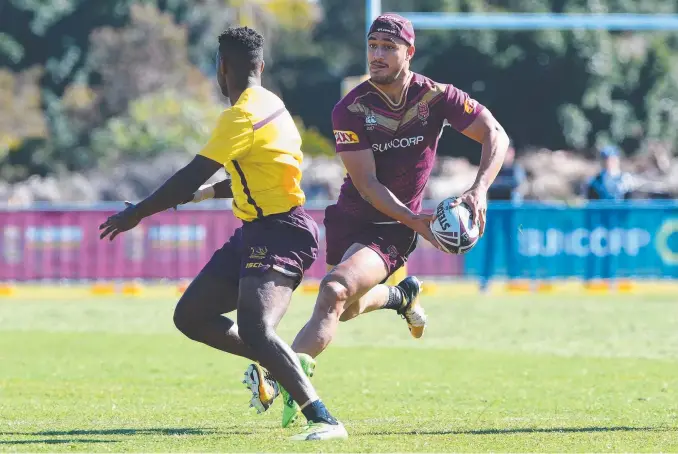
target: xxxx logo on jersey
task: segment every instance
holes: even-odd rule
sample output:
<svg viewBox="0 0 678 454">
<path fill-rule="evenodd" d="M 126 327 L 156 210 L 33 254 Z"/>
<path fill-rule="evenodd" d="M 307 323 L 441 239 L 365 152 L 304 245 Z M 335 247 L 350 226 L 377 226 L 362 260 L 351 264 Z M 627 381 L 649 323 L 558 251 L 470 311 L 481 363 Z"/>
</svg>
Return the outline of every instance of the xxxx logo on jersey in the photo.
<svg viewBox="0 0 678 454">
<path fill-rule="evenodd" d="M 359 143 L 359 139 L 356 133 L 352 131 L 348 131 L 334 130 L 334 134 L 335 138 L 337 144 L 352 144 Z"/>
</svg>

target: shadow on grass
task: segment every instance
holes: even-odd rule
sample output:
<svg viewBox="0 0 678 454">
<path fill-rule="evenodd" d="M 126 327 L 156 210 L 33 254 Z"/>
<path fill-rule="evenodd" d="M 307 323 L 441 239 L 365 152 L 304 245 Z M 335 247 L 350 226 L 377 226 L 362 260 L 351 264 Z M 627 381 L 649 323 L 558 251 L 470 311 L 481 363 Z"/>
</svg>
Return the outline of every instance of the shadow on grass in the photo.
<svg viewBox="0 0 678 454">
<path fill-rule="evenodd" d="M 0 445 L 19 445 L 42 444 L 84 444 L 107 443 L 117 443 L 120 441 L 114 440 L 90 439 L 38 439 L 32 440 L 0 441 Z"/>
<path fill-rule="evenodd" d="M 253 431 L 230 430 L 232 429 L 219 430 L 212 428 L 113 428 L 111 429 L 81 429 L 61 431 L 18 432 L 0 432 L 0 435 L 13 436 L 57 436 L 116 435 L 134 436 L 141 435 L 178 436 L 184 435 L 195 436 L 216 434 L 231 435 L 250 435 L 254 433 Z"/>
<path fill-rule="evenodd" d="M 402 431 L 393 431 L 371 432 L 371 434 L 382 435 L 491 435 L 506 434 L 529 433 L 584 433 L 607 432 L 678 432 L 678 428 L 672 427 L 636 427 L 615 426 L 611 427 L 566 427 L 544 428 L 518 428 L 496 429 L 460 430 L 443 430 L 435 431 L 417 430 L 401 432 Z"/>
</svg>

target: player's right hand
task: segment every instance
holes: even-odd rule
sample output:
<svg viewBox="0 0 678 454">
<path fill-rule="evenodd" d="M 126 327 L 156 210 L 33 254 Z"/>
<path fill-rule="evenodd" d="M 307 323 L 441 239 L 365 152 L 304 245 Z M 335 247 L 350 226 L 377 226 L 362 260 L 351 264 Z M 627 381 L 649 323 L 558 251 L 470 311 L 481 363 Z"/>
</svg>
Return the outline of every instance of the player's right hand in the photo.
<svg viewBox="0 0 678 454">
<path fill-rule="evenodd" d="M 431 229 L 431 223 L 435 216 L 434 214 L 415 214 L 408 222 L 408 227 L 412 228 L 416 232 L 423 237 L 435 247 L 440 250 L 444 250 L 435 237 Z"/>
<path fill-rule="evenodd" d="M 142 219 L 137 210 L 135 205 L 125 200 L 126 209 L 116 214 L 111 216 L 103 223 L 98 227 L 102 231 L 100 234 L 100 239 L 104 239 L 108 236 L 111 241 L 119 234 L 135 227 Z"/>
</svg>

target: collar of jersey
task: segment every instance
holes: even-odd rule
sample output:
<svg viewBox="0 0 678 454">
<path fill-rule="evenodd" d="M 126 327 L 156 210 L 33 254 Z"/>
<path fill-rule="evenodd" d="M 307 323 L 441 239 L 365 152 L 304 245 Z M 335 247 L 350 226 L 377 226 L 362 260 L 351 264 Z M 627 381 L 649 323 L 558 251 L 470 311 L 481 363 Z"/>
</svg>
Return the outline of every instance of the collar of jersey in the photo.
<svg viewBox="0 0 678 454">
<path fill-rule="evenodd" d="M 259 85 L 253 85 L 255 86 L 248 87 L 242 92 L 240 96 L 235 103 L 231 105 L 231 107 L 235 107 L 240 105 L 246 103 L 248 96 L 249 98 L 249 93 L 247 92 L 252 92 L 259 88 L 263 88 Z"/>
<path fill-rule="evenodd" d="M 405 104 L 407 99 L 407 93 L 413 77 L 414 73 L 410 71 L 408 78 L 404 86 L 399 99 L 397 103 L 394 103 L 386 93 L 385 93 L 377 86 L 370 80 L 367 81 L 376 89 L 378 94 L 385 100 L 385 102 L 391 106 L 392 110 L 398 110 L 402 108 Z"/>
</svg>

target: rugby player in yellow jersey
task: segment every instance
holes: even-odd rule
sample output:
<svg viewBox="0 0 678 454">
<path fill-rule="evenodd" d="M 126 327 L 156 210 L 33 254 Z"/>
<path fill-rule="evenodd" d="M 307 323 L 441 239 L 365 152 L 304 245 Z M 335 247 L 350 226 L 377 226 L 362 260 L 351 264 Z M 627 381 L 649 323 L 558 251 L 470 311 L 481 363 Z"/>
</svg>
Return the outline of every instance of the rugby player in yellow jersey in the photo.
<svg viewBox="0 0 678 454">
<path fill-rule="evenodd" d="M 219 38 L 217 79 L 223 94 L 231 100 L 231 106 L 222 113 L 210 140 L 199 154 L 146 199 L 110 217 L 100 226 L 102 239 L 108 237 L 112 240 L 120 233 L 131 229 L 144 218 L 191 200 L 202 185 L 223 166 L 232 177 L 231 184 L 224 182 L 212 188 L 220 198 L 233 197 L 233 213 L 244 222 L 224 246 L 216 252 L 183 294 L 175 309 L 174 321 L 178 329 L 189 338 L 217 349 L 256 361 L 247 370 L 244 381 L 252 392 L 251 404 L 260 412 L 265 410 L 280 392 L 279 383 L 299 405 L 308 422 L 306 428 L 292 440 L 322 440 L 348 437 L 344 426 L 332 416 L 318 396 L 300 363 L 299 357 L 277 336 L 275 329 L 288 307 L 293 292 L 316 257 L 318 249 L 318 226 L 302 207 L 306 197 L 301 188 L 301 138 L 292 118 L 279 98 L 261 86 L 261 74 L 263 70 L 263 36 L 248 27 L 229 28 Z M 237 322 L 222 315 L 237 310 Z"/>
</svg>

